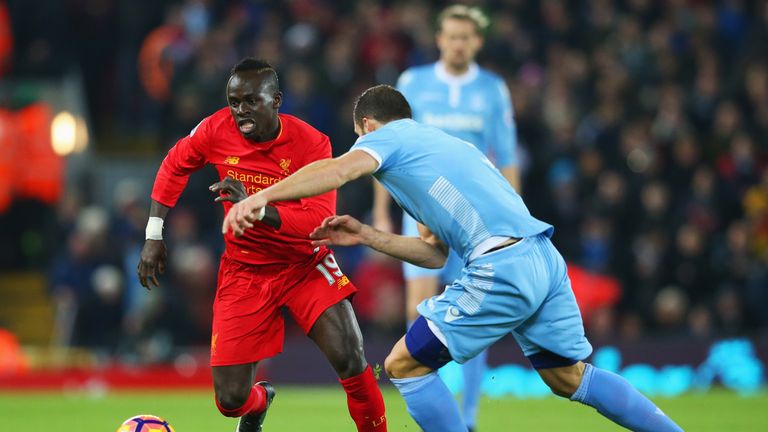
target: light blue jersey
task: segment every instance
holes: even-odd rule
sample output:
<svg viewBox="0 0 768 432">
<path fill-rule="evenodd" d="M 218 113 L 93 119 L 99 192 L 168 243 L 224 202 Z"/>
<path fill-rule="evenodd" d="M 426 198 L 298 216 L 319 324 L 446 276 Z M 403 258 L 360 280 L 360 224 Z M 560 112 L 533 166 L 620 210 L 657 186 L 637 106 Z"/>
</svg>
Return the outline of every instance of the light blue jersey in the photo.
<svg viewBox="0 0 768 432">
<path fill-rule="evenodd" d="M 441 61 L 431 64 L 408 69 L 400 76 L 397 86 L 411 105 L 415 121 L 433 126 L 474 145 L 500 169 L 516 166 L 516 135 L 512 105 L 507 87 L 500 77 L 472 63 L 466 73 L 460 76 L 449 75 Z M 404 275 L 407 280 L 439 274 L 441 281 L 451 281 L 458 277 L 461 267 L 461 258 L 451 251 L 444 268 L 437 270 L 427 269 L 403 262 Z M 402 234 L 408 236 L 418 236 L 417 222 L 406 213 L 403 217 Z"/>
<path fill-rule="evenodd" d="M 500 169 L 518 165 L 515 151 L 516 135 L 512 105 L 509 92 L 505 83 L 499 76 L 472 63 L 466 73 L 460 76 L 449 75 L 442 63 L 437 63 L 411 68 L 405 71 L 398 80 L 397 87 L 406 98 L 412 108 L 414 121 L 436 127 L 475 146 L 493 162 Z"/>
<path fill-rule="evenodd" d="M 423 125 L 411 119 L 402 119 L 387 124 L 375 131 L 360 137 L 350 151 L 363 150 L 375 158 L 380 164 L 374 176 L 390 193 L 395 201 L 413 218 L 426 226 L 467 262 L 479 245 L 493 237 L 531 237 L 543 232 L 551 236 L 552 226 L 532 217 L 522 200 L 492 163 L 475 147 L 434 127 Z"/>
<path fill-rule="evenodd" d="M 454 361 L 464 363 L 507 334 L 512 333 L 529 358 L 551 353 L 560 358 L 576 361 L 584 359 L 592 350 L 585 337 L 580 314 L 567 276 L 565 262 L 549 240 L 554 227 L 531 216 L 522 200 L 492 163 L 475 147 L 436 128 L 407 119 L 387 123 L 378 129 L 359 138 L 350 151 L 363 150 L 379 162 L 374 175 L 402 208 L 416 220 L 425 225 L 464 260 L 461 275 L 440 294 L 419 304 L 417 310 L 428 322 L 434 334 L 448 349 Z M 509 237 L 522 239 L 515 244 L 496 251 L 488 251 Z"/>
</svg>

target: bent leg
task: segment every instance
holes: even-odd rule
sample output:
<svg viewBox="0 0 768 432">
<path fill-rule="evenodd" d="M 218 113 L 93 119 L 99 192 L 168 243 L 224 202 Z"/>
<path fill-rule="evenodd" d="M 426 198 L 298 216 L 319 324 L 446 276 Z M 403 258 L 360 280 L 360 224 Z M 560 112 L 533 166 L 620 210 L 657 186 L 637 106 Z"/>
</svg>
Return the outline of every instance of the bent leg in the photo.
<svg viewBox="0 0 768 432">
<path fill-rule="evenodd" d="M 212 371 L 214 383 L 216 405 L 221 413 L 228 417 L 240 417 L 247 414 L 264 412 L 267 406 L 267 396 L 264 387 L 254 384 L 256 369 L 258 362 L 227 366 L 213 366 Z"/>
<path fill-rule="evenodd" d="M 359 431 L 384 432 L 386 428 L 385 408 L 382 396 L 372 369 L 368 365 L 364 355 L 362 336 L 352 307 L 349 301 L 345 299 L 325 310 L 316 321 L 308 335 L 317 345 L 334 368 L 347 395 L 348 409 Z"/>
<path fill-rule="evenodd" d="M 582 362 L 578 362 L 571 366 L 537 370 L 541 377 L 555 394 L 596 408 L 599 413 L 616 423 L 633 431 L 642 432 L 682 432 L 681 428 L 668 417 L 652 402 L 638 391 L 625 379 L 618 375 Z"/>
<path fill-rule="evenodd" d="M 463 422 L 456 401 L 435 370 L 451 360 L 444 345 L 430 331 L 424 318 L 419 317 L 406 335 L 398 341 L 385 361 L 385 368 L 390 379 L 405 400 L 409 414 L 425 432 L 466 432 L 466 427 Z"/>
</svg>

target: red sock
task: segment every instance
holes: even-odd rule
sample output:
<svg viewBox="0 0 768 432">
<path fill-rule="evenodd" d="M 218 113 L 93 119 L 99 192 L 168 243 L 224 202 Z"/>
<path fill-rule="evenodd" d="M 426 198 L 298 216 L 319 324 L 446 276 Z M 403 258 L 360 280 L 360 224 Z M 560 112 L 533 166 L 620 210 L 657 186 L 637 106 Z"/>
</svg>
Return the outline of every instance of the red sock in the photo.
<svg viewBox="0 0 768 432">
<path fill-rule="evenodd" d="M 254 385 L 251 389 L 249 396 L 245 403 L 241 407 L 234 409 L 227 409 L 222 407 L 217 396 L 215 399 L 217 407 L 224 416 L 231 417 L 240 417 L 249 413 L 259 413 L 265 410 L 267 401 L 266 395 L 266 391 L 261 385 Z"/>
<path fill-rule="evenodd" d="M 386 432 L 387 428 L 386 424 L 385 409 L 383 398 L 370 366 L 368 366 L 362 373 L 356 376 L 339 380 L 347 394 L 347 399 L 349 412 L 357 427 L 358 432 Z"/>
</svg>

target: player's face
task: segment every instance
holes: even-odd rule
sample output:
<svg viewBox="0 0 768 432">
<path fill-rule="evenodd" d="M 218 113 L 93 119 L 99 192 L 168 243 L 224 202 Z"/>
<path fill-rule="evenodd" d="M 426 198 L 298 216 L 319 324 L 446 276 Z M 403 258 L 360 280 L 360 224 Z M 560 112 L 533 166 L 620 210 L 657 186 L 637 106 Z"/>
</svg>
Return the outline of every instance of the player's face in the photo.
<svg viewBox="0 0 768 432">
<path fill-rule="evenodd" d="M 281 104 L 282 93 L 273 91 L 269 82 L 268 74 L 252 71 L 237 73 L 230 78 L 227 87 L 227 98 L 231 114 L 241 134 L 247 139 L 258 141 L 264 141 L 273 137 L 279 125 L 277 117 L 278 109 Z"/>
<path fill-rule="evenodd" d="M 469 20 L 452 18 L 446 18 L 442 23 L 441 29 L 436 38 L 441 60 L 446 63 L 452 69 L 460 71 L 464 71 L 474 59 L 477 53 L 482 46 L 483 40 L 481 36 L 477 33 L 476 28 L 473 22 Z"/>
</svg>

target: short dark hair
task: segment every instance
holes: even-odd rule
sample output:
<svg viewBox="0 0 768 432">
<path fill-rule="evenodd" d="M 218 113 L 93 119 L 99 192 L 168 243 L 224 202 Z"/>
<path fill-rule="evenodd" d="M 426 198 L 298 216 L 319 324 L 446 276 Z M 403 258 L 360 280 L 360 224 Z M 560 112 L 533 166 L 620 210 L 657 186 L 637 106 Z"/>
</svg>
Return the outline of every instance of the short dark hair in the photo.
<svg viewBox="0 0 768 432">
<path fill-rule="evenodd" d="M 383 123 L 406 118 L 412 118 L 412 113 L 411 108 L 404 96 L 398 90 L 391 86 L 387 85 L 378 85 L 365 90 L 355 103 L 353 113 L 354 121 L 361 129 L 363 126 L 363 117 L 371 118 Z"/>
<path fill-rule="evenodd" d="M 273 66 L 265 60 L 252 57 L 246 57 L 233 66 L 230 72 L 230 76 L 234 76 L 236 73 L 253 71 L 257 73 L 265 72 L 269 74 L 271 79 L 272 79 L 275 91 L 279 91 L 279 83 L 277 73 Z"/>
</svg>

